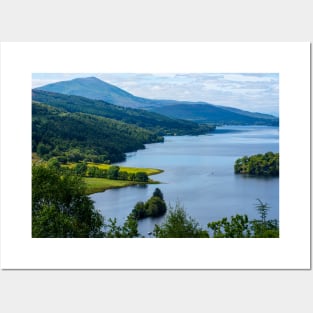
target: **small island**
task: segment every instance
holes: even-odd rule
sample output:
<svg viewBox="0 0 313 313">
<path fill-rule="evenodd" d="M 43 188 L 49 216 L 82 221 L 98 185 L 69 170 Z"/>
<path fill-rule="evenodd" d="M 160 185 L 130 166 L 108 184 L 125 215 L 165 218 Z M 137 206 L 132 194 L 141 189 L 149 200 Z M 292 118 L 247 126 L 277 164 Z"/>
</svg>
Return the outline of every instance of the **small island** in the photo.
<svg viewBox="0 0 313 313">
<path fill-rule="evenodd" d="M 246 156 L 239 158 L 235 161 L 234 170 L 235 174 L 246 174 L 254 176 L 258 176 L 275 177 L 279 176 L 279 153 L 268 152 L 264 154 L 259 154 L 250 156 L 250 157 Z"/>
</svg>

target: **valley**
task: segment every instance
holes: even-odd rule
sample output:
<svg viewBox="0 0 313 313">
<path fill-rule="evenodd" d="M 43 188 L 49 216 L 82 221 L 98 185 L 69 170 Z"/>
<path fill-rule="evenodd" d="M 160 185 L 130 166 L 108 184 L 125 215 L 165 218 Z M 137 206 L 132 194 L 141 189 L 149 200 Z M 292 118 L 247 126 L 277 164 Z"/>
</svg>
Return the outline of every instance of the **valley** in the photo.
<svg viewBox="0 0 313 313">
<path fill-rule="evenodd" d="M 33 170 L 33 237 L 83 237 L 132 238 L 149 236 L 164 237 L 279 237 L 278 219 L 279 215 L 279 134 L 279 119 L 272 115 L 213 104 L 205 102 L 150 99 L 136 96 L 118 87 L 94 77 L 86 77 L 45 85 L 32 90 L 32 148 Z M 258 212 L 264 209 L 266 213 L 270 206 L 269 221 L 258 220 Z M 172 218 L 175 222 L 172 231 L 166 230 Z M 158 180 L 150 179 L 153 174 Z M 182 220 L 176 225 L 177 218 Z"/>
</svg>

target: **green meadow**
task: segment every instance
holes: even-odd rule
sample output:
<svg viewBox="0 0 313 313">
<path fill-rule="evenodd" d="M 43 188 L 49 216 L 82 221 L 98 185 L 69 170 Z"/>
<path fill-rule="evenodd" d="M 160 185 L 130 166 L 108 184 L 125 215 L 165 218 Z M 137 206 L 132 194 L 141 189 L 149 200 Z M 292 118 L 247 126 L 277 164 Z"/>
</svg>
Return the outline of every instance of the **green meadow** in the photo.
<svg viewBox="0 0 313 313">
<path fill-rule="evenodd" d="M 108 179 L 104 178 L 84 177 L 83 179 L 86 184 L 87 188 L 86 189 L 86 193 L 89 194 L 100 192 L 104 191 L 108 189 L 120 188 L 138 184 L 138 182 L 131 181 L 113 180 Z"/>
</svg>

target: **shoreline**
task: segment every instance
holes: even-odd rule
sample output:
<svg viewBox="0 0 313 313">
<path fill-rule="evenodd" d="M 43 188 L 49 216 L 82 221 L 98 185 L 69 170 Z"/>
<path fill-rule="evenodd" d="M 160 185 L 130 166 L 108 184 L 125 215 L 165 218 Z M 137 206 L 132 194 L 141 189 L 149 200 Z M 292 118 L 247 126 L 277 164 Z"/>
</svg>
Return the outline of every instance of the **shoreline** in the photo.
<svg viewBox="0 0 313 313">
<path fill-rule="evenodd" d="M 111 189 L 125 188 L 126 187 L 138 185 L 157 184 L 161 184 L 161 182 L 153 180 L 149 178 L 148 182 L 129 181 L 127 180 L 113 180 L 104 178 L 84 177 L 83 178 L 83 179 L 86 185 L 86 194 L 89 195 L 105 191 Z M 154 172 L 148 175 L 149 176 L 160 174 L 164 172 L 164 170 L 158 169 L 152 169 L 156 172 Z"/>
</svg>

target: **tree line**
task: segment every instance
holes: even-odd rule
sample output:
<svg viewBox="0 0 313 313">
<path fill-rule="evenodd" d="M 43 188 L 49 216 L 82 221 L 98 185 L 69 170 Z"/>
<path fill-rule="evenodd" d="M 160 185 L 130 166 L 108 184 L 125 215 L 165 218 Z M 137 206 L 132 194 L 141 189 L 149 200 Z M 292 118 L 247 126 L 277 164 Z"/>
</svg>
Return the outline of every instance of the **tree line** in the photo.
<svg viewBox="0 0 313 313">
<path fill-rule="evenodd" d="M 72 168 L 67 167 L 63 167 L 63 171 L 67 171 L 85 177 L 108 178 L 106 179 L 117 180 L 131 181 L 144 182 L 148 182 L 149 178 L 146 172 L 140 171 L 133 173 L 128 173 L 130 172 L 120 170 L 120 167 L 116 165 L 112 165 L 107 168 L 109 169 L 102 169 L 96 166 L 87 166 L 87 162 L 79 162 Z M 49 163 L 57 166 L 58 162 L 50 159 Z"/>
<path fill-rule="evenodd" d="M 247 174 L 255 176 L 279 176 L 279 153 L 268 152 L 264 154 L 259 154 L 250 156 L 250 157 L 246 156 L 239 158 L 235 161 L 234 170 L 235 174 Z"/>
<path fill-rule="evenodd" d="M 279 224 L 277 220 L 267 220 L 269 205 L 259 200 L 256 206 L 260 219 L 249 220 L 247 215 L 238 215 L 212 222 L 207 223 L 208 229 L 203 229 L 196 220 L 189 216 L 183 206 L 176 202 L 175 208 L 170 205 L 168 209 L 160 189 L 156 188 L 151 198 L 145 202 L 138 202 L 123 224 L 119 225 L 115 218 L 106 220 L 94 206 L 93 202 L 86 194 L 86 187 L 81 176 L 72 172 L 62 171 L 57 167 L 49 163 L 33 165 L 32 171 L 32 236 L 43 238 L 71 238 L 75 237 L 90 238 L 132 238 L 143 237 L 138 231 L 138 219 L 161 216 L 166 213 L 165 220 L 161 225 L 155 225 L 152 235 L 158 238 L 232 238 L 279 237 Z"/>
</svg>

